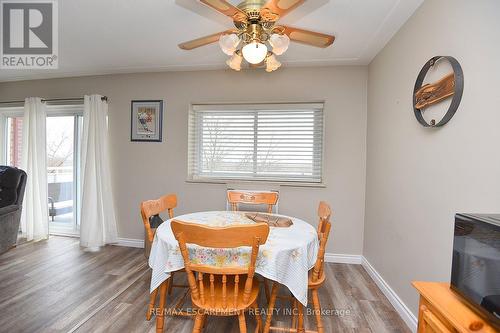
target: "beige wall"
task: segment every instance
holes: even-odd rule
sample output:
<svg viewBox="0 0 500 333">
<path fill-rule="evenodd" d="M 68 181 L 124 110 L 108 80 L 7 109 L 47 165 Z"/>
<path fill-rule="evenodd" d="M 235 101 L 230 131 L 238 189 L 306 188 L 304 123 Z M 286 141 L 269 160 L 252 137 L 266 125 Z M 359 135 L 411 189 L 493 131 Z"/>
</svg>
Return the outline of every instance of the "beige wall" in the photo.
<svg viewBox="0 0 500 333">
<path fill-rule="evenodd" d="M 195 211 L 225 208 L 225 185 L 186 183 L 187 161 L 187 123 L 189 103 L 282 102 L 325 101 L 326 130 L 324 175 L 326 188 L 281 187 L 280 212 L 300 217 L 315 224 L 315 211 L 318 200 L 330 201 L 334 210 L 334 229 L 328 251 L 334 253 L 363 254 L 415 314 L 417 307 L 417 296 L 409 283 L 413 280 L 449 281 L 454 212 L 500 212 L 500 109 L 500 50 L 498 35 L 500 31 L 500 2 L 495 0 L 427 0 L 367 68 L 361 67 L 287 68 L 269 74 L 259 71 L 211 71 L 131 74 L 5 83 L 0 84 L 0 100 L 22 99 L 27 96 L 39 96 L 48 98 L 73 97 L 91 93 L 109 95 L 112 169 L 120 238 L 141 238 L 143 231 L 138 212 L 139 201 L 170 192 L 178 193 L 179 199 L 178 214 Z M 448 125 L 439 129 L 425 129 L 416 122 L 411 105 L 411 95 L 415 79 L 422 65 L 433 55 L 453 55 L 461 62 L 465 76 L 465 91 L 460 109 Z M 163 143 L 131 143 L 129 137 L 131 99 L 165 99 L 164 138 Z M 368 125 L 367 120 L 367 85 L 368 75 Z M 428 114 L 440 112 L 436 106 Z M 365 173 L 366 177 L 366 213 L 365 208 Z"/>
<path fill-rule="evenodd" d="M 0 84 L 0 100 L 22 99 L 27 96 L 39 96 L 48 98 L 76 97 L 91 93 L 99 93 L 110 97 L 110 125 L 112 174 L 120 238 L 143 238 L 143 229 L 139 215 L 139 203 L 143 200 L 156 197 L 168 192 L 177 193 L 179 198 L 178 214 L 203 210 L 225 209 L 225 185 L 186 183 L 187 169 L 187 146 L 188 110 L 190 103 L 231 102 L 291 102 L 324 101 L 326 126 L 324 175 L 326 188 L 305 188 L 281 187 L 280 212 L 302 218 L 312 223 L 316 223 L 315 213 L 318 202 L 324 200 L 330 202 L 335 212 L 333 235 L 328 250 L 335 253 L 361 254 L 363 241 L 366 141 L 366 101 L 367 67 L 331 67 L 327 68 L 284 68 L 271 74 L 260 71 L 244 71 L 240 73 L 229 71 L 180 72 L 132 74 L 17 82 Z M 164 115 L 164 139 L 162 143 L 130 143 L 130 103 L 131 99 L 165 99 L 166 111 Z"/>
<path fill-rule="evenodd" d="M 453 225 L 455 212 L 500 212 L 500 93 L 500 48 L 499 44 L 500 22 L 500 1 L 496 0 L 427 0 L 417 11 L 369 66 L 367 184 L 364 247 L 364 255 L 415 314 L 417 309 L 417 295 L 410 285 L 411 280 L 449 281 L 451 268 Z M 439 129 L 425 129 L 418 124 L 414 116 L 411 103 L 413 86 L 418 72 L 426 61 L 434 55 L 450 55 L 456 57 L 462 65 L 465 77 L 465 88 L 461 105 L 457 113 L 447 126 Z"/>
</svg>

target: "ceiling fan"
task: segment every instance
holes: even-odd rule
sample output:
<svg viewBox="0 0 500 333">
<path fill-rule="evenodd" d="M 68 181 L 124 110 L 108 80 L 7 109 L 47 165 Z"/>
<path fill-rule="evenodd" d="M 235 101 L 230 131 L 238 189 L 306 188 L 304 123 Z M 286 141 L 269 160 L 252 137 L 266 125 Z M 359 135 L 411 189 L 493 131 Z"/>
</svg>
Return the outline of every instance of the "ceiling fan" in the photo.
<svg viewBox="0 0 500 333">
<path fill-rule="evenodd" d="M 242 60 L 244 59 L 253 67 L 265 65 L 267 72 L 272 72 L 280 67 L 281 63 L 276 59 L 276 55 L 282 55 L 288 48 L 290 40 L 312 46 L 325 48 L 331 45 L 335 38 L 334 36 L 277 24 L 278 20 L 305 2 L 307 0 L 245 0 L 236 7 L 225 0 L 199 0 L 204 4 L 229 17 L 233 20 L 236 29 L 230 29 L 207 36 L 179 44 L 180 49 L 191 50 L 218 41 L 223 52 L 232 57 L 225 62 L 229 67 L 237 71 L 241 70 Z M 266 45 L 270 44 L 270 51 Z"/>
</svg>

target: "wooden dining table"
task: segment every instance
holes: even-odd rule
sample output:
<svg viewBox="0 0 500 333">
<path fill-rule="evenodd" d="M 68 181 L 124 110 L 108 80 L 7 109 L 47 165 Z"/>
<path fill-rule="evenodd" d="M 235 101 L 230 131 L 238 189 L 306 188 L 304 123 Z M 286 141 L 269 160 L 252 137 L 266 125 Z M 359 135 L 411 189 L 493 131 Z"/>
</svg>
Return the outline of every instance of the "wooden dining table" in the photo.
<svg viewBox="0 0 500 333">
<path fill-rule="evenodd" d="M 296 217 L 289 217 L 293 223 L 290 227 L 271 227 L 267 242 L 260 247 L 256 265 L 256 273 L 270 280 L 286 286 L 297 300 L 307 307 L 308 277 L 308 272 L 315 264 L 319 246 L 316 229 L 310 224 Z M 167 220 L 157 228 L 149 259 L 149 265 L 152 269 L 150 292 L 152 292 L 171 276 L 171 273 L 184 268 L 184 262 L 179 249 L 178 243 L 173 234 L 170 225 L 171 220 Z M 250 248 L 245 247 L 224 249 L 205 248 L 192 244 L 188 246 L 190 258 L 196 261 L 222 267 L 248 264 L 249 260 Z M 251 224 L 256 222 L 245 216 L 245 212 L 225 211 L 207 211 L 182 215 L 174 218 L 176 220 L 215 227 L 219 227 L 242 224 Z M 159 315 L 156 319 L 157 327 L 163 327 L 164 315 Z"/>
</svg>

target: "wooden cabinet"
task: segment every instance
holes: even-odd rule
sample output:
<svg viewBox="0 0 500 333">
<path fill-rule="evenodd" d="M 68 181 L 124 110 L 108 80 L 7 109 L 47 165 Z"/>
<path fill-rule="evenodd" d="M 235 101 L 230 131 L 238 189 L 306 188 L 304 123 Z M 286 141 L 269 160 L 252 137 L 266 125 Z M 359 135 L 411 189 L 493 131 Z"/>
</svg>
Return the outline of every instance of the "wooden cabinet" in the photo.
<svg viewBox="0 0 500 333">
<path fill-rule="evenodd" d="M 458 332 L 491 333 L 500 332 L 488 323 L 488 320 L 472 309 L 461 296 L 451 290 L 449 283 L 423 282 L 414 282 L 413 286 L 417 289 L 420 294 L 420 299 L 418 319 L 418 333 L 454 333 Z"/>
<path fill-rule="evenodd" d="M 452 332 L 445 323 L 440 320 L 426 305 L 422 304 L 419 309 L 419 325 L 418 332 L 434 333 L 447 333 Z"/>
</svg>

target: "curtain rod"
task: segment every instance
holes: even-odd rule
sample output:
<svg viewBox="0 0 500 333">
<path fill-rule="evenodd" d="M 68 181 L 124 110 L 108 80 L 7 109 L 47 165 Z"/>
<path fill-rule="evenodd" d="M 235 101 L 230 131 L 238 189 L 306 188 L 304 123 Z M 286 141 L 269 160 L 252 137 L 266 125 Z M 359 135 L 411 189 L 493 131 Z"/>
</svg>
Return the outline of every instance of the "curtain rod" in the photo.
<svg viewBox="0 0 500 333">
<path fill-rule="evenodd" d="M 47 99 L 43 99 L 40 101 L 45 102 L 63 102 L 67 101 L 68 102 L 73 102 L 82 101 L 85 99 L 82 97 L 78 98 L 65 98 Z M 26 101 L 22 100 L 17 100 L 19 101 L 0 101 L 0 104 L 22 104 Z M 103 101 L 108 101 L 108 97 L 106 96 L 104 96 L 100 98 Z"/>
</svg>

